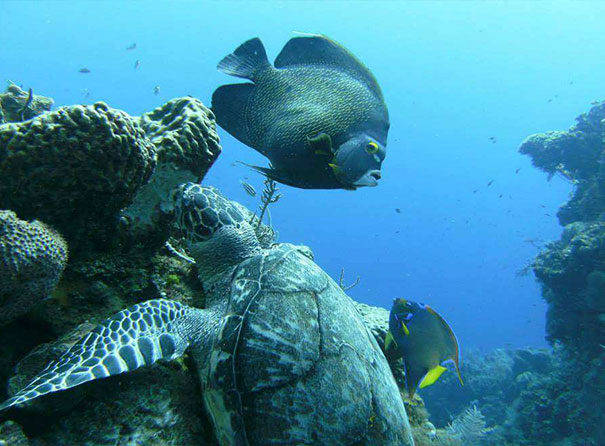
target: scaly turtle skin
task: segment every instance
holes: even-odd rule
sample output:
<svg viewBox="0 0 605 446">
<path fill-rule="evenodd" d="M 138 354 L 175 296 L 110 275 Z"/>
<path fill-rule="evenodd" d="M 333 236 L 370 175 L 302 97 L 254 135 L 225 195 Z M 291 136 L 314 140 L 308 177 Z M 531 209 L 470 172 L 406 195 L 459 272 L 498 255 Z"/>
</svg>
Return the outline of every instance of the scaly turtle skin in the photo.
<svg viewBox="0 0 605 446">
<path fill-rule="evenodd" d="M 195 309 L 172 301 L 160 299 L 142 303 L 121 312 L 102 323 L 0 408 L 6 408 L 54 391 L 65 389 L 87 381 L 132 370 L 160 359 L 175 359 L 189 347 L 197 364 L 206 408 L 214 426 L 216 437 L 220 445 L 313 444 L 372 445 L 413 445 L 409 423 L 395 382 L 385 359 L 350 298 L 345 295 L 336 283 L 313 262 L 307 248 L 284 244 L 262 247 L 249 220 L 249 212 L 239 205 L 226 199 L 213 188 L 187 182 L 175 192 L 176 226 L 188 245 L 190 253 L 196 260 L 207 297 L 207 309 Z"/>
</svg>

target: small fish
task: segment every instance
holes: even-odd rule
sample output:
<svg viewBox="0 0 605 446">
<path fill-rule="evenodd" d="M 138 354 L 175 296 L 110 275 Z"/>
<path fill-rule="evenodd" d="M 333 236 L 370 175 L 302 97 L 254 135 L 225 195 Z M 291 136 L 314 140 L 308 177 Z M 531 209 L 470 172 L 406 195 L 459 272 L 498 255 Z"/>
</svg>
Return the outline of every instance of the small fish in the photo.
<svg viewBox="0 0 605 446">
<path fill-rule="evenodd" d="M 515 170 L 515 174 L 518 174 L 521 169 L 522 168 L 518 168 Z"/>
<path fill-rule="evenodd" d="M 376 186 L 381 176 L 381 167 L 386 155 L 386 143 L 389 126 L 388 113 L 380 87 L 370 70 L 345 48 L 333 40 L 321 35 L 305 35 L 290 39 L 277 57 L 273 65 L 268 60 L 265 49 L 260 39 L 254 38 L 242 44 L 231 54 L 221 60 L 217 68 L 224 73 L 246 79 L 252 82 L 220 86 L 212 95 L 212 107 L 217 123 L 231 135 L 268 158 L 271 164 L 270 168 L 249 166 L 273 180 L 296 187 L 311 189 L 345 189 L 354 190 L 359 187 Z"/>
<path fill-rule="evenodd" d="M 159 95 L 160 91 L 160 86 L 155 86 L 153 92 L 154 90 L 154 95 L 157 95 L 155 96 Z"/>
<path fill-rule="evenodd" d="M 499 198 L 502 198 L 503 196 L 503 194 L 499 194 Z"/>
<path fill-rule="evenodd" d="M 140 60 L 136 60 L 135 64 L 134 65 L 134 69 L 137 70 L 140 66 L 141 63 Z"/>
<path fill-rule="evenodd" d="M 79 73 L 87 74 L 91 72 L 91 70 L 85 67 L 79 70 Z"/>
<path fill-rule="evenodd" d="M 126 48 L 127 51 L 136 49 L 137 47 L 136 43 L 133 43 L 127 47 Z"/>
<path fill-rule="evenodd" d="M 29 107 L 33 101 L 33 92 L 32 88 L 29 88 L 28 92 L 28 96 L 26 100 L 19 113 L 20 115 L 21 121 L 25 121 L 25 112 Z"/>
<path fill-rule="evenodd" d="M 478 189 L 475 189 L 475 191 L 474 189 L 472 193 L 475 194 L 478 192 Z"/>
<path fill-rule="evenodd" d="M 490 180 L 487 184 L 487 187 L 491 186 L 493 184 L 494 180 Z"/>
<path fill-rule="evenodd" d="M 385 339 L 385 350 L 389 356 L 402 357 L 405 365 L 406 385 L 410 398 L 414 395 L 417 388 L 424 388 L 434 383 L 446 369 L 443 365 L 449 362 L 454 363 L 459 380 L 463 384 L 459 368 L 459 348 L 457 339 L 451 328 L 440 315 L 427 305 L 398 298 L 394 300 L 389 319 L 389 330 Z"/>
<path fill-rule="evenodd" d="M 240 182 L 243 188 L 247 194 L 253 197 L 255 197 L 257 193 L 253 186 L 248 183 L 248 182 L 241 180 Z"/>
<path fill-rule="evenodd" d="M 86 88 L 82 90 L 82 93 L 85 98 L 88 98 L 90 95 L 90 91 Z"/>
<path fill-rule="evenodd" d="M 399 208 L 395 208 L 395 212 L 400 214 L 401 213 L 401 209 Z"/>
</svg>

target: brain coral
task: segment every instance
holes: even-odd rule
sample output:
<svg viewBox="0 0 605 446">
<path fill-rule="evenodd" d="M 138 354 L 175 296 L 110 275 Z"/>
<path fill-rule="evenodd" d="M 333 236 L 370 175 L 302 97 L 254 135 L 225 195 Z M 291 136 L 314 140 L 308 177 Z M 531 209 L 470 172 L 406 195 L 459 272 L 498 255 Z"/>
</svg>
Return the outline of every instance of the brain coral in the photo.
<svg viewBox="0 0 605 446">
<path fill-rule="evenodd" d="M 150 112 L 140 116 L 140 124 L 156 148 L 158 155 L 158 164 L 164 164 L 169 162 L 182 169 L 186 169 L 196 176 L 198 181 L 203 177 L 221 152 L 214 114 L 197 99 L 190 97 L 175 98 Z"/>
<path fill-rule="evenodd" d="M 101 102 L 90 106 L 75 106 L 63 107 L 54 112 L 46 113 L 22 123 L 0 124 L 0 208 L 14 209 L 23 219 L 38 218 L 58 228 L 70 242 L 79 241 L 73 247 L 78 248 L 95 237 L 105 243 L 102 236 L 112 230 L 118 211 L 130 203 L 141 185 L 147 182 L 156 164 L 155 148 L 135 120 L 123 112 L 113 109 Z"/>
<path fill-rule="evenodd" d="M 68 252 L 67 244 L 61 236 L 55 231 L 39 221 L 28 222 L 19 219 L 13 211 L 0 210 L 0 325 L 4 325 L 19 316 L 25 313 L 40 300 L 46 298 L 53 290 L 58 282 L 67 262 Z"/>
</svg>

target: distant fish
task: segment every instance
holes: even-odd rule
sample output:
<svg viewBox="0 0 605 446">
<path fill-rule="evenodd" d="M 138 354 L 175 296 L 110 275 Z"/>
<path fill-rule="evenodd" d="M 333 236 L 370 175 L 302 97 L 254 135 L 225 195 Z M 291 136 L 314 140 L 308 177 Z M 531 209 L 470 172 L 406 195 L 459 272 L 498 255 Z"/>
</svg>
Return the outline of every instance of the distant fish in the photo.
<svg viewBox="0 0 605 446">
<path fill-rule="evenodd" d="M 155 86 L 153 92 L 154 90 L 154 95 L 157 95 L 155 96 L 159 95 L 160 91 L 160 86 Z"/>
<path fill-rule="evenodd" d="M 389 330 L 385 339 L 385 352 L 395 352 L 393 356 L 403 358 L 405 369 L 406 387 L 410 396 L 413 396 L 417 388 L 424 388 L 434 383 L 446 369 L 445 364 L 449 362 L 454 363 L 459 380 L 463 383 L 459 368 L 459 359 L 460 355 L 458 342 L 451 328 L 440 315 L 427 305 L 398 298 L 394 299 L 389 318 Z"/>
<path fill-rule="evenodd" d="M 240 182 L 243 188 L 247 194 L 253 197 L 255 197 L 257 193 L 253 186 L 248 183 L 245 181 L 241 180 Z"/>
<path fill-rule="evenodd" d="M 492 136 L 490 136 L 489 139 L 492 143 L 496 143 L 497 141 L 496 142 L 496 137 Z"/>
<path fill-rule="evenodd" d="M 139 67 L 141 63 L 140 60 L 136 60 L 135 65 L 134 63 L 134 68 L 136 71 Z"/>
<path fill-rule="evenodd" d="M 493 184 L 494 180 L 490 180 L 487 184 L 487 187 L 491 186 Z"/>
<path fill-rule="evenodd" d="M 79 70 L 79 74 L 80 73 L 86 74 L 91 72 L 91 70 L 85 67 Z"/>
<path fill-rule="evenodd" d="M 127 47 L 126 48 L 127 51 L 136 49 L 137 47 L 136 43 L 133 43 Z"/>
<path fill-rule="evenodd" d="M 472 193 L 475 194 L 478 192 L 478 189 L 475 189 L 475 191 L 474 189 Z"/>
<path fill-rule="evenodd" d="M 385 157 L 389 118 L 382 92 L 372 73 L 348 50 L 333 40 L 321 35 L 306 35 L 290 39 L 272 65 L 267 58 L 266 51 L 260 39 L 254 38 L 242 44 L 232 53 L 219 62 L 218 69 L 227 74 L 243 78 L 251 82 L 220 86 L 212 95 L 212 108 L 219 125 L 237 139 L 266 156 L 271 164 L 270 168 L 250 166 L 273 180 L 296 187 L 314 189 L 354 189 L 365 186 L 376 186 L 381 176 L 381 166 Z"/>
<path fill-rule="evenodd" d="M 515 170 L 515 174 L 518 174 L 521 169 L 522 168 L 518 168 Z"/>
<path fill-rule="evenodd" d="M 401 209 L 399 208 L 395 208 L 395 212 L 397 213 L 401 213 Z"/>
<path fill-rule="evenodd" d="M 90 91 L 86 88 L 82 90 L 82 93 L 85 98 L 88 98 L 90 95 Z"/>
<path fill-rule="evenodd" d="M 502 198 L 503 196 L 503 194 L 499 194 L 499 198 Z"/>
</svg>

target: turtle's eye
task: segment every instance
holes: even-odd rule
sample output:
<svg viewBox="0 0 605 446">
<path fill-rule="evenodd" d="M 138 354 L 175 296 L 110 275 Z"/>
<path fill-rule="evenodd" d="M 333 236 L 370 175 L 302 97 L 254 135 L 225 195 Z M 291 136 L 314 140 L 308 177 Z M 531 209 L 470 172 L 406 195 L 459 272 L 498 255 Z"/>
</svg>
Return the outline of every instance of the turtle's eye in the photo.
<svg viewBox="0 0 605 446">
<path fill-rule="evenodd" d="M 368 154 L 375 154 L 379 151 L 379 147 L 378 144 L 372 141 L 373 142 L 369 142 L 366 146 L 365 149 Z"/>
</svg>

